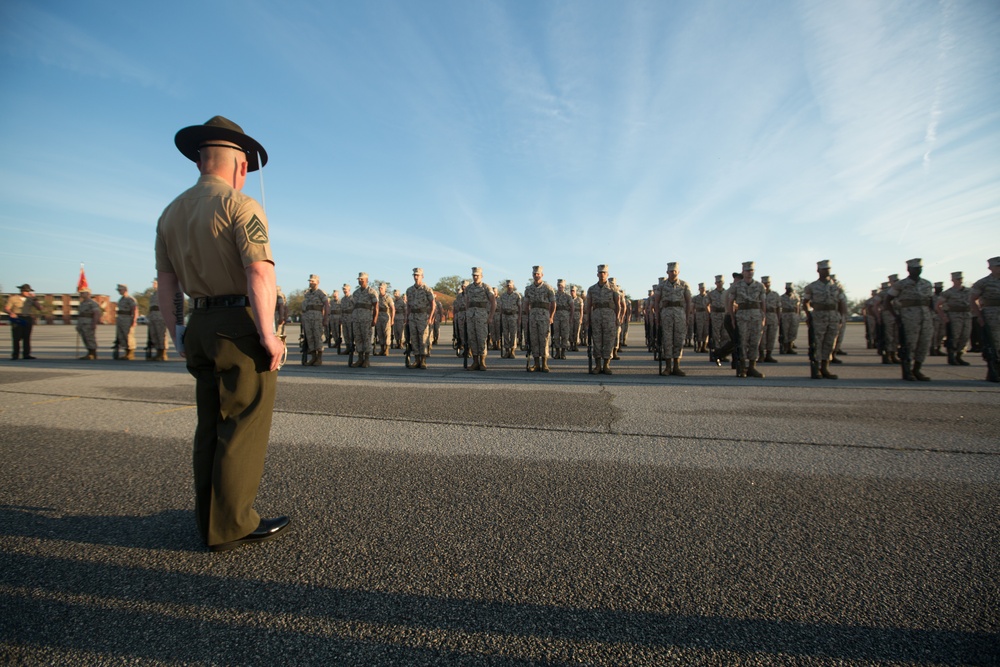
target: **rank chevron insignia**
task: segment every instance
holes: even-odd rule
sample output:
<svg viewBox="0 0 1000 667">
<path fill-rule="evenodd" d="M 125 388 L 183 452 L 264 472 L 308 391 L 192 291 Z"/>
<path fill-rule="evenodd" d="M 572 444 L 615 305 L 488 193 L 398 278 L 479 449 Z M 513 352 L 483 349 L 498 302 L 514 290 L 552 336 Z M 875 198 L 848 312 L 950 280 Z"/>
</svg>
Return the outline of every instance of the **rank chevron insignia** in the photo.
<svg viewBox="0 0 1000 667">
<path fill-rule="evenodd" d="M 262 245 L 268 243 L 267 229 L 263 222 L 255 215 L 245 227 L 245 229 L 248 241 L 252 244 Z"/>
</svg>

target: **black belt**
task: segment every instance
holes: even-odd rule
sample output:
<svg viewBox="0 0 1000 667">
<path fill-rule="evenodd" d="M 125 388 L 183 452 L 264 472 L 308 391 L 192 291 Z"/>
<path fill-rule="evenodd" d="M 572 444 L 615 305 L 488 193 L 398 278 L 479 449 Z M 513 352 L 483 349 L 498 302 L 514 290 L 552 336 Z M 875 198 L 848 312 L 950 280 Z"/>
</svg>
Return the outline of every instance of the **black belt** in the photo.
<svg viewBox="0 0 1000 667">
<path fill-rule="evenodd" d="M 217 308 L 246 307 L 250 305 L 249 298 L 243 295 L 223 295 L 225 296 L 201 297 L 194 298 L 194 307 L 196 310 Z"/>
<path fill-rule="evenodd" d="M 159 306 L 155 305 L 154 306 L 150 306 L 150 312 L 154 311 L 158 311 L 160 310 Z"/>
</svg>

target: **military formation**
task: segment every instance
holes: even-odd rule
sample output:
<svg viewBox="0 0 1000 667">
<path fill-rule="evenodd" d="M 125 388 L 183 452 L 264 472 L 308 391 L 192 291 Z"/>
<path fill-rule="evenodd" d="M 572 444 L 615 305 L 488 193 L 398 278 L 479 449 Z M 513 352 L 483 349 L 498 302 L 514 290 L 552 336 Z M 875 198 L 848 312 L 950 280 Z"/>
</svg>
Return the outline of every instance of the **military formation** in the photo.
<svg viewBox="0 0 1000 667">
<path fill-rule="evenodd" d="M 775 355 L 796 355 L 800 321 L 807 323 L 810 376 L 816 379 L 839 379 L 830 366 L 842 364 L 842 342 L 848 317 L 846 296 L 827 259 L 817 263 L 817 278 L 798 293 L 791 282 L 785 282 L 783 294 L 773 290 L 769 275 L 755 281 L 755 262 L 745 261 L 727 288 L 723 274 L 715 276 L 713 290 L 699 282 L 696 292 L 680 276 L 680 262 L 668 262 L 666 273 L 651 288 L 633 318 L 632 303 L 604 265 L 597 266 L 597 282 L 584 292 L 560 278 L 554 290 L 544 279 L 544 266 L 535 266 L 522 294 L 510 278 L 498 289 L 484 283 L 482 267 L 472 267 L 471 279 L 462 281 L 453 304 L 453 349 L 467 370 L 486 371 L 488 350 L 498 350 L 501 358 L 514 358 L 517 350 L 525 352 L 527 372 L 550 372 L 549 362 L 586 347 L 590 374 L 611 374 L 633 319 L 644 323 L 646 344 L 662 376 L 686 377 L 681 365 L 685 348 L 707 355 L 718 367 L 728 361 L 738 377 L 765 378 L 759 364 L 778 363 Z M 899 364 L 904 381 L 930 381 L 923 368 L 928 356 L 947 356 L 949 365 L 970 366 L 965 356 L 971 347 L 989 360 L 986 379 L 997 382 L 996 357 L 1000 295 L 997 288 L 999 258 L 988 259 L 989 275 L 967 288 L 961 271 L 951 273 L 951 288 L 922 279 L 922 260 L 909 259 L 905 278 L 893 273 L 862 305 L 868 349 L 876 350 L 884 364 Z M 324 350 L 335 348 L 353 368 L 368 368 L 373 356 L 388 356 L 390 349 L 404 350 L 406 368 L 424 369 L 438 340 L 445 309 L 425 282 L 422 268 L 413 268 L 414 284 L 405 291 L 388 293 L 386 283 L 369 286 L 367 273 L 360 272 L 356 287 L 344 283 L 342 293 L 322 291 L 318 274 L 311 274 L 302 296 L 300 348 L 304 365 L 322 365 Z M 31 359 L 30 330 L 42 307 L 27 283 L 6 303 L 12 324 L 13 358 Z M 119 284 L 112 358 L 134 360 L 139 306 L 125 284 Z M 96 333 L 104 312 L 86 289 L 81 292 L 76 329 L 87 352 L 79 359 L 96 360 L 98 353 Z M 147 320 L 146 360 L 167 360 L 166 327 L 158 303 L 155 279 Z M 283 339 L 289 316 L 287 300 L 278 287 L 274 320 L 275 332 Z"/>
</svg>

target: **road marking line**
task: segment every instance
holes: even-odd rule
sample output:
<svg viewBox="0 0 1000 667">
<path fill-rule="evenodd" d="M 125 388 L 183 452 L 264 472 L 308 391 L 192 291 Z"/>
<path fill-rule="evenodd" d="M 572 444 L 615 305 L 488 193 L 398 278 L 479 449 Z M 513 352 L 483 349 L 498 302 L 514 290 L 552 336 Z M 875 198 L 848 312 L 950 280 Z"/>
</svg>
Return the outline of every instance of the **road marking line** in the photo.
<svg viewBox="0 0 1000 667">
<path fill-rule="evenodd" d="M 79 396 L 73 396 L 71 397 L 65 397 L 43 401 L 33 402 L 32 405 L 39 405 L 59 402 L 72 400 L 76 400 L 80 398 Z"/>
<path fill-rule="evenodd" d="M 154 414 L 164 414 L 176 411 L 184 410 L 194 408 L 197 406 L 195 405 L 189 405 L 161 411 L 154 412 Z"/>
</svg>

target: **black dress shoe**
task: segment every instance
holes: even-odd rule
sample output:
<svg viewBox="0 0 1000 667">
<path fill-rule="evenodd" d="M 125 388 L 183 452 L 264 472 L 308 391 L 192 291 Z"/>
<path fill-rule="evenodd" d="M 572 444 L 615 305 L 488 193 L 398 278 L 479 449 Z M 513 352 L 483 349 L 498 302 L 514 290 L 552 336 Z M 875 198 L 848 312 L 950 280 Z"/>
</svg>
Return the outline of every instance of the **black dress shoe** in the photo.
<svg viewBox="0 0 1000 667">
<path fill-rule="evenodd" d="M 25 355 L 24 354 L 23 359 L 28 360 L 33 360 L 37 359 L 36 357 L 29 355 Z"/>
<path fill-rule="evenodd" d="M 270 540 L 279 536 L 283 530 L 289 526 L 291 520 L 286 516 L 281 516 L 273 519 L 261 519 L 257 529 L 246 536 L 240 539 L 220 544 L 209 546 L 210 551 L 215 552 L 226 551 L 234 549 L 246 544 L 255 544 Z"/>
</svg>

